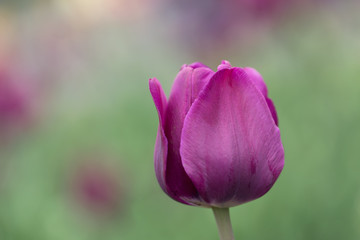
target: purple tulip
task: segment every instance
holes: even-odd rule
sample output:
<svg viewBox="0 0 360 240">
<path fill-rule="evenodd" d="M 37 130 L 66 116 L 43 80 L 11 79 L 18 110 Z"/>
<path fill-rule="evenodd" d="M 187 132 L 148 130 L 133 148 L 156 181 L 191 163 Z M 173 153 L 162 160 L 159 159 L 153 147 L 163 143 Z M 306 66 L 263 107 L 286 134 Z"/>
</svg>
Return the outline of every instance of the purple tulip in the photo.
<svg viewBox="0 0 360 240">
<path fill-rule="evenodd" d="M 223 60 L 217 72 L 213 72 L 210 68 L 200 63 L 194 63 L 182 67 L 174 82 L 168 101 L 159 82 L 155 77 L 149 80 L 150 91 L 159 115 L 159 125 L 154 154 L 156 175 L 159 183 L 164 192 L 177 201 L 185 204 L 219 208 L 226 208 L 238 205 L 258 198 L 268 192 L 278 177 L 283 168 L 284 162 L 284 151 L 281 141 L 276 112 L 273 102 L 268 97 L 267 88 L 261 76 L 255 69 L 232 67 L 229 62 Z"/>
</svg>

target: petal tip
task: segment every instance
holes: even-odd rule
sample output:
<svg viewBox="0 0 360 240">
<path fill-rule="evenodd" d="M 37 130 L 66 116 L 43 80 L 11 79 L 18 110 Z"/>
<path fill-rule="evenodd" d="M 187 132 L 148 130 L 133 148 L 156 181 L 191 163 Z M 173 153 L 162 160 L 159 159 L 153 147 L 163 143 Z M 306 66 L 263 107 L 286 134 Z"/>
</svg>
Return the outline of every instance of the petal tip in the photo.
<svg viewBox="0 0 360 240">
<path fill-rule="evenodd" d="M 186 64 L 182 65 L 182 68 L 181 66 L 180 71 L 187 67 L 192 69 L 203 68 L 209 68 L 208 66 L 200 62 L 194 62 L 190 64 Z"/>
<path fill-rule="evenodd" d="M 188 66 L 193 68 L 194 69 L 203 67 L 208 68 L 208 66 L 200 62 L 195 62 L 189 65 Z"/>
<path fill-rule="evenodd" d="M 223 69 L 228 69 L 232 68 L 232 67 L 229 61 L 225 60 L 222 60 L 221 63 L 217 68 L 218 72 L 219 71 Z"/>
<path fill-rule="evenodd" d="M 150 86 L 155 85 L 159 83 L 159 81 L 155 78 L 149 78 L 148 83 L 149 81 L 149 86 L 152 87 Z"/>
</svg>

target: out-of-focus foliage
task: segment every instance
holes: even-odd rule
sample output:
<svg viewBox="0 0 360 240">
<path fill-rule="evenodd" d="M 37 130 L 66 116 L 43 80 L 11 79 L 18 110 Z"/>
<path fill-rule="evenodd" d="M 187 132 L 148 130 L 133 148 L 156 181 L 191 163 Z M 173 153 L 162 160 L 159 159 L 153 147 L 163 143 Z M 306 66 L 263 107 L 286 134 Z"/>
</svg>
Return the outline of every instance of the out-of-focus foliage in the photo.
<svg viewBox="0 0 360 240">
<path fill-rule="evenodd" d="M 235 239 L 346 239 L 355 240 L 360 238 L 360 200 L 358 146 L 360 139 L 360 81 L 360 57 L 358 3 L 354 1 L 307 1 L 305 8 L 288 9 L 275 27 L 246 32 L 246 42 L 238 35 L 213 51 L 192 51 L 186 40 L 178 37 L 176 27 L 181 16 L 173 17 L 174 5 L 170 6 L 162 1 L 138 0 L 131 5 L 125 1 L 0 1 L 0 70 L 13 77 L 1 77 L 0 82 L 19 87 L 15 92 L 26 92 L 26 114 L 17 115 L 17 120 L 1 126 L 0 140 L 6 135 L 7 141 L 0 141 L 0 240 L 127 239 L 218 239 L 216 225 L 210 210 L 182 205 L 171 200 L 162 192 L 156 180 L 153 168 L 153 148 L 158 124 L 157 115 L 148 90 L 148 79 L 156 76 L 168 93 L 174 77 L 183 63 L 201 61 L 213 68 L 223 59 L 228 59 L 235 66 L 251 66 L 259 70 L 267 83 L 269 94 L 277 106 L 280 127 L 285 150 L 285 168 L 271 191 L 261 199 L 231 209 Z M 206 47 L 214 43 L 202 38 Z M 0 125 L 5 117 L 1 110 Z"/>
</svg>

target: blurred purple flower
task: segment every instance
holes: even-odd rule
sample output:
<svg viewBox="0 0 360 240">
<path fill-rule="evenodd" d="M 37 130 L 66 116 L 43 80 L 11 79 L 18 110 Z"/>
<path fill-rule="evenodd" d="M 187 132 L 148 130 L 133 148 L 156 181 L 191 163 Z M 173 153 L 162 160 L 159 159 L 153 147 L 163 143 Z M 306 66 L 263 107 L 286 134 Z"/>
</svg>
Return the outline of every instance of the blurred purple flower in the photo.
<svg viewBox="0 0 360 240">
<path fill-rule="evenodd" d="M 30 119 L 30 110 L 31 106 L 30 101 L 30 96 L 28 90 L 23 82 L 19 81 L 19 79 L 13 74 L 7 71 L 0 69 L 0 131 L 2 132 L 1 137 L 1 141 L 6 141 L 14 135 L 26 128 L 29 123 Z"/>
<path fill-rule="evenodd" d="M 7 121 L 11 121 L 16 120 L 26 114 L 26 98 L 23 92 L 19 88 L 9 81 L 0 73 L 0 122 Z"/>
<path fill-rule="evenodd" d="M 125 194 L 126 192 L 122 184 L 120 173 L 116 169 L 116 168 L 107 164 L 103 160 L 104 156 L 85 157 L 78 166 L 75 171 L 71 181 L 72 196 L 76 203 L 88 212 L 94 214 L 98 217 L 113 217 L 118 215 L 122 211 L 125 200 Z"/>
<path fill-rule="evenodd" d="M 156 176 L 162 189 L 173 199 L 184 204 L 212 207 L 232 207 L 258 198 L 265 194 L 274 184 L 283 168 L 284 160 L 284 153 L 280 135 L 275 107 L 268 95 L 266 86 L 261 76 L 255 69 L 232 67 L 229 62 L 223 61 L 216 73 L 206 66 L 200 63 L 195 63 L 183 66 L 176 78 L 168 102 L 159 81 L 154 78 L 149 80 L 150 91 L 159 115 L 159 126 L 154 155 Z"/>
</svg>

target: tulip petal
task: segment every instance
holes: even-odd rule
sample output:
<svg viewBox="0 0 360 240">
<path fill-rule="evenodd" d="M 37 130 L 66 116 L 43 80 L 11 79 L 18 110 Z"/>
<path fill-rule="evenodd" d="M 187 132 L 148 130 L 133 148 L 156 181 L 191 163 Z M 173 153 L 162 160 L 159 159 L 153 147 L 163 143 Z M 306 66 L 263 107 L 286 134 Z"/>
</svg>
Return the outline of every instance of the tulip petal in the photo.
<svg viewBox="0 0 360 240">
<path fill-rule="evenodd" d="M 272 115 L 276 125 L 278 125 L 278 120 L 276 110 L 274 105 L 271 99 L 269 98 L 268 97 L 268 92 L 267 87 L 261 75 L 258 71 L 254 69 L 249 67 L 245 67 L 244 70 L 255 85 L 265 98 L 268 106 Z"/>
<path fill-rule="evenodd" d="M 179 73 L 176 78 L 173 85 L 166 111 L 164 128 L 165 134 L 168 140 L 168 153 L 166 171 L 166 183 L 171 196 L 176 200 L 181 202 L 185 202 L 189 204 L 191 199 L 196 199 L 198 195 L 197 191 L 183 168 L 179 151 L 180 147 L 181 133 L 185 117 L 193 102 L 210 78 L 213 73 L 209 68 L 202 67 L 194 68 L 185 65 Z"/>
<path fill-rule="evenodd" d="M 261 75 L 258 71 L 253 68 L 249 67 L 242 68 L 253 82 L 255 85 L 264 96 L 267 97 L 268 93 L 267 87 Z"/>
<path fill-rule="evenodd" d="M 283 168 L 284 160 L 284 154 L 281 142 L 279 129 L 275 124 L 264 98 L 244 70 L 238 68 L 224 69 L 213 76 L 187 114 L 182 132 L 180 153 L 185 171 L 191 179 L 202 199 L 212 206 L 223 207 L 230 207 L 258 198 L 267 192 L 274 183 Z"/>
<path fill-rule="evenodd" d="M 193 70 L 192 79 L 191 100 L 191 104 L 195 101 L 202 90 L 207 83 L 208 83 L 210 79 L 214 74 L 214 72 L 209 68 L 205 68 L 201 67 L 203 68 L 197 68 Z"/>
<path fill-rule="evenodd" d="M 149 85 L 150 91 L 152 96 L 158 113 L 159 119 L 159 125 L 155 145 L 154 156 L 154 160 L 155 170 L 156 176 L 161 187 L 165 193 L 168 193 L 166 185 L 165 177 L 166 167 L 166 163 L 168 148 L 168 142 L 165 135 L 164 130 L 164 126 L 165 110 L 167 102 L 166 97 L 159 81 L 155 78 L 149 80 Z"/>
</svg>

